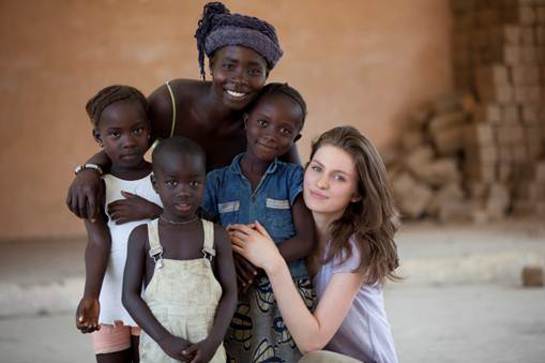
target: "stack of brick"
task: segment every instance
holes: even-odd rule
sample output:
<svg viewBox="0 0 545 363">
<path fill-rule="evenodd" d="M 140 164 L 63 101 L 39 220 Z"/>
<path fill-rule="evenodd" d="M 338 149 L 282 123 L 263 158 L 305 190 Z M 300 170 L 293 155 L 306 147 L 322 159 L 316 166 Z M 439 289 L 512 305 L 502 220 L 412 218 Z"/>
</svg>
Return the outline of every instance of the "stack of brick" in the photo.
<svg viewBox="0 0 545 363">
<path fill-rule="evenodd" d="M 434 102 L 424 105 L 413 112 L 409 120 L 407 128 L 402 133 L 395 157 L 389 158 L 392 162 L 387 163 L 391 179 L 395 198 L 402 217 L 414 219 L 424 217 L 430 217 L 445 221 L 455 219 L 466 219 L 472 214 L 472 208 L 468 205 L 462 182 L 461 163 L 463 159 L 465 130 L 471 117 L 470 110 L 472 103 L 455 95 L 449 95 L 439 98 Z"/>
<path fill-rule="evenodd" d="M 528 197 L 532 193 L 525 187 L 538 183 L 536 169 L 537 161 L 543 156 L 545 136 L 545 109 L 542 105 L 545 95 L 545 0 L 451 0 L 453 15 L 453 28 L 452 37 L 455 84 L 458 90 L 474 94 L 478 103 L 474 110 L 471 124 L 466 128 L 464 136 L 464 155 L 463 166 L 466 186 L 471 200 L 481 200 L 481 213 L 499 218 L 509 210 L 531 213 L 537 211 L 542 200 Z"/>
</svg>

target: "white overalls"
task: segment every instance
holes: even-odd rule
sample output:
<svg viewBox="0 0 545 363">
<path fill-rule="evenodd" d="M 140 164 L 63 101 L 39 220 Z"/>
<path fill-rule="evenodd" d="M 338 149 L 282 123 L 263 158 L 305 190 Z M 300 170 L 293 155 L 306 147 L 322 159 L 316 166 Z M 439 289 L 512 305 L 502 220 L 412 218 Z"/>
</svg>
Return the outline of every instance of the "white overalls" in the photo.
<svg viewBox="0 0 545 363">
<path fill-rule="evenodd" d="M 143 298 L 158 321 L 173 335 L 187 340 L 192 343 L 196 343 L 206 338 L 211 330 L 214 320 L 217 306 L 222 295 L 222 290 L 213 273 L 211 261 L 215 253 L 213 246 L 214 242 L 213 223 L 201 219 L 204 231 L 203 258 L 188 260 L 175 260 L 162 258 L 163 250 L 159 240 L 158 229 L 158 218 L 148 223 L 148 236 L 150 247 L 150 254 L 155 262 L 154 272 L 151 280 L 145 290 Z M 178 362 L 169 357 L 152 338 L 143 331 L 140 338 L 140 363 L 173 363 Z M 210 362 L 225 363 L 227 357 L 222 343 Z"/>
</svg>

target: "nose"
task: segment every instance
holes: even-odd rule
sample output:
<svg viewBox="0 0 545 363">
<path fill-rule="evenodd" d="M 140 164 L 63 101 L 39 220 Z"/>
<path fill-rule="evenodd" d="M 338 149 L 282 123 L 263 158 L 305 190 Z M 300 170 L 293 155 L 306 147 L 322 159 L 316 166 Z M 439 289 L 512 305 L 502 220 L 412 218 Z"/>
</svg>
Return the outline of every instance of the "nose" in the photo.
<svg viewBox="0 0 545 363">
<path fill-rule="evenodd" d="M 187 183 L 180 183 L 178 186 L 176 193 L 176 197 L 179 198 L 184 199 L 188 198 L 192 196 L 192 190 L 191 186 Z"/>
<path fill-rule="evenodd" d="M 127 135 L 123 138 L 123 142 L 122 147 L 125 149 L 130 149 L 135 147 L 136 146 L 136 142 L 135 138 L 132 134 L 132 133 Z"/>
<path fill-rule="evenodd" d="M 277 142 L 277 132 L 279 132 L 273 129 L 275 128 L 271 127 L 269 127 L 265 130 L 264 131 L 263 136 L 266 141 L 273 142 Z"/>
<path fill-rule="evenodd" d="M 318 188 L 323 189 L 327 189 L 329 185 L 329 183 L 328 176 L 324 173 L 322 173 L 319 177 L 316 184 L 317 184 Z"/>
<path fill-rule="evenodd" d="M 244 68 L 245 67 L 239 66 L 233 71 L 232 75 L 232 79 L 233 81 L 237 86 L 246 84 L 247 82 L 246 72 Z"/>
</svg>

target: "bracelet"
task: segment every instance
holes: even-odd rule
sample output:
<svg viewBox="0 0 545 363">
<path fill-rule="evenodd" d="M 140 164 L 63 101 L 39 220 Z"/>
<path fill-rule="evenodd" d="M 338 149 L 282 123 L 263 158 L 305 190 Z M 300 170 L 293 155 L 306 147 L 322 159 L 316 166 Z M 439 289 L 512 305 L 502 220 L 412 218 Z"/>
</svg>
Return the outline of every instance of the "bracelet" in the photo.
<svg viewBox="0 0 545 363">
<path fill-rule="evenodd" d="M 101 177 L 104 174 L 102 168 L 96 164 L 86 163 L 82 165 L 78 165 L 74 170 L 75 175 L 77 175 L 82 171 L 86 169 L 92 169 L 98 172 Z"/>
</svg>

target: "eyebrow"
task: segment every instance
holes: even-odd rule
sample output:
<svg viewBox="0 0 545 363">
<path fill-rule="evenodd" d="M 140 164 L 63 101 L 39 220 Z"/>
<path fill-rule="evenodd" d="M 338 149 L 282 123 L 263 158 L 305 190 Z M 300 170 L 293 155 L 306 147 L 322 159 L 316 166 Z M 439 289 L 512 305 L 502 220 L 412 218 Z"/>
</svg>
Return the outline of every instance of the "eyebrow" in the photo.
<svg viewBox="0 0 545 363">
<path fill-rule="evenodd" d="M 340 173 L 349 176 L 347 175 L 351 175 L 345 171 L 338 169 L 333 169 L 332 172 Z M 315 162 L 316 163 L 320 165 L 318 166 L 324 167 L 324 164 L 323 164 L 317 160 L 316 159 L 312 159 L 311 162 Z"/>
<path fill-rule="evenodd" d="M 230 62 L 235 63 L 239 63 L 239 60 L 234 58 L 230 58 L 229 56 L 225 56 L 224 60 Z M 252 61 L 248 62 L 248 65 L 253 66 L 261 66 L 263 65 L 259 62 L 255 61 Z"/>
</svg>

